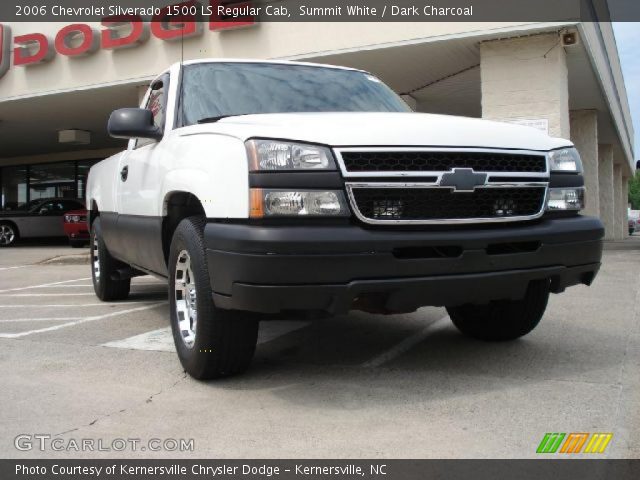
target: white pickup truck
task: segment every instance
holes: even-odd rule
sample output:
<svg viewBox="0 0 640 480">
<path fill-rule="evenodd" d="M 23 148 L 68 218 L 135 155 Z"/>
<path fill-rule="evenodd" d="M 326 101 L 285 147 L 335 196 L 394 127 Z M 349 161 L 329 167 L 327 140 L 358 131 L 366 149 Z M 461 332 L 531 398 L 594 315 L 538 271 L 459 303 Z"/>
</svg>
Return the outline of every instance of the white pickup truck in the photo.
<svg viewBox="0 0 640 480">
<path fill-rule="evenodd" d="M 561 293 L 568 286 L 591 283 L 599 270 L 604 230 L 599 219 L 579 215 L 585 203 L 581 159 L 571 143 L 530 128 L 469 118 L 413 113 L 404 102 L 377 78 L 361 70 L 303 63 L 223 59 L 193 61 L 174 65 L 154 79 L 140 108 L 125 108 L 112 113 L 108 126 L 111 136 L 130 139 L 126 150 L 95 165 L 90 172 L 86 197 L 91 231 L 93 285 L 97 296 L 105 301 L 127 298 L 131 277 L 145 273 L 168 278 L 171 324 L 179 359 L 187 372 L 197 378 L 212 378 L 242 372 L 249 366 L 255 349 L 259 320 L 286 311 L 309 311 L 336 314 L 356 309 L 377 313 L 411 312 L 424 305 L 445 306 L 455 326 L 466 335 L 485 340 L 511 340 L 530 332 L 543 316 L 550 292 Z"/>
</svg>

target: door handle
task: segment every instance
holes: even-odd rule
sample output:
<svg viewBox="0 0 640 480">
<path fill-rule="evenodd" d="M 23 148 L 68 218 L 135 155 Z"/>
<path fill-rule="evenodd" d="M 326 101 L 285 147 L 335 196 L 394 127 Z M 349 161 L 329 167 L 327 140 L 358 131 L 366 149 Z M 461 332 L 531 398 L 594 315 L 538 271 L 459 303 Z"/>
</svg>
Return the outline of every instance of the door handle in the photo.
<svg viewBox="0 0 640 480">
<path fill-rule="evenodd" d="M 127 180 L 128 176 L 128 166 L 125 166 L 121 169 L 120 174 L 121 179 L 123 182 Z"/>
</svg>

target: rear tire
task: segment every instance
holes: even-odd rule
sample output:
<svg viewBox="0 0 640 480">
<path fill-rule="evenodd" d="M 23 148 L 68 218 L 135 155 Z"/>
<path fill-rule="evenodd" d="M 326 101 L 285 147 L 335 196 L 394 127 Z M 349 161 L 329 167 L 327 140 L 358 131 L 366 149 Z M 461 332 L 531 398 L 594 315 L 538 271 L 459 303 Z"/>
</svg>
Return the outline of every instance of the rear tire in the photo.
<svg viewBox="0 0 640 480">
<path fill-rule="evenodd" d="M 91 264 L 92 279 L 95 293 L 102 301 L 124 300 L 129 296 L 131 278 L 120 280 L 115 280 L 112 276 L 117 274 L 117 269 L 126 268 L 127 265 L 113 258 L 107 249 L 102 236 L 101 225 L 99 216 L 92 224 L 90 238 Z"/>
<path fill-rule="evenodd" d="M 169 257 L 169 295 L 171 323 L 176 349 L 181 363 L 186 372 L 196 379 L 209 379 L 228 376 L 241 373 L 249 367 L 255 351 L 259 323 L 257 315 L 246 312 L 219 309 L 214 305 L 203 238 L 205 219 L 200 216 L 192 216 L 181 221 L 173 236 Z"/>
<path fill-rule="evenodd" d="M 0 247 L 7 247 L 12 245 L 16 242 L 19 237 L 19 233 L 17 227 L 13 223 L 5 222 L 0 222 Z"/>
<path fill-rule="evenodd" d="M 447 311 L 454 324 L 463 334 L 473 338 L 488 341 L 504 341 L 513 340 L 529 333 L 538 325 L 545 311 L 548 302 L 549 292 L 549 280 L 530 282 L 525 297 L 521 300 L 508 300 L 494 301 L 487 305 L 465 305 L 457 307 L 447 307 Z"/>
</svg>

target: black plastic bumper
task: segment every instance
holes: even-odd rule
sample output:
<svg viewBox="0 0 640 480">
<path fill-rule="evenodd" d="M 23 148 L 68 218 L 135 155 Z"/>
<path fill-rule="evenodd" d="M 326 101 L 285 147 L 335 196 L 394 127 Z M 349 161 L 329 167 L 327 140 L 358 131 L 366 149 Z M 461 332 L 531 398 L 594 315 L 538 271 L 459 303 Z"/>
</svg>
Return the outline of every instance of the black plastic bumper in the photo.
<svg viewBox="0 0 640 480">
<path fill-rule="evenodd" d="M 600 265 L 604 227 L 597 218 L 579 216 L 510 226 L 432 231 L 368 230 L 355 225 L 333 226 L 265 226 L 238 224 L 207 223 L 204 234 L 214 299 L 218 307 L 268 313 L 290 310 L 320 310 L 340 314 L 354 308 L 381 311 L 410 311 L 421 306 L 450 306 L 468 303 L 485 303 L 492 300 L 522 298 L 530 281 L 550 278 L 552 291 L 557 293 L 572 285 L 592 283 Z"/>
</svg>

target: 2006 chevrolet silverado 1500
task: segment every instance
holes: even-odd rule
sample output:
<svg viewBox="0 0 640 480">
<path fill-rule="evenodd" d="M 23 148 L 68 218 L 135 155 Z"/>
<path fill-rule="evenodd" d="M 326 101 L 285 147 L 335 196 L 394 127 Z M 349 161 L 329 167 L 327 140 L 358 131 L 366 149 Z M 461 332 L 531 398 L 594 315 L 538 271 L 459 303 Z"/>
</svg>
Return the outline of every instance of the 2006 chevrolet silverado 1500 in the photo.
<svg viewBox="0 0 640 480">
<path fill-rule="evenodd" d="M 550 292 L 559 293 L 569 286 L 592 283 L 600 264 L 604 229 L 599 220 L 579 214 L 584 205 L 584 185 L 580 157 L 571 143 L 530 128 L 469 118 L 413 113 L 399 97 L 373 75 L 360 70 L 302 63 L 237 60 L 203 60 L 174 65 L 152 82 L 141 108 L 120 109 L 111 114 L 107 128 L 112 136 L 129 139 L 128 149 L 95 165 L 89 174 L 87 203 L 91 232 L 93 282 L 97 296 L 105 301 L 127 298 L 131 277 L 145 272 L 168 278 L 171 322 L 177 353 L 186 371 L 196 378 L 211 378 L 245 371 L 254 353 L 260 315 L 289 311 L 341 313 L 354 309 L 380 313 L 409 312 L 423 306 L 445 306 L 454 324 L 462 333 L 485 340 L 511 340 L 531 332 L 543 315 Z"/>
</svg>

